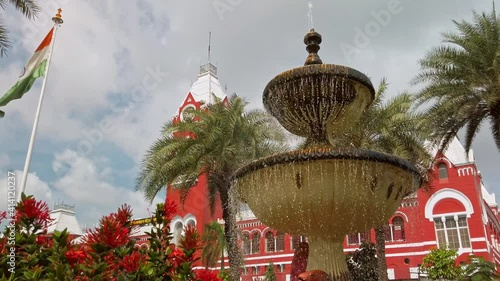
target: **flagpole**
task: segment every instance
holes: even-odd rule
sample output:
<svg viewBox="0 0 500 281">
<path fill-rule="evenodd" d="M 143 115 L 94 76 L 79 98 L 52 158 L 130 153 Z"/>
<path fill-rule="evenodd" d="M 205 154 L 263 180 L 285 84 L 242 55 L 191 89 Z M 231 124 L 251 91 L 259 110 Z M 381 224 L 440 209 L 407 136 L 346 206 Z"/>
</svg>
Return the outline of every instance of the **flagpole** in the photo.
<svg viewBox="0 0 500 281">
<path fill-rule="evenodd" d="M 47 59 L 47 63 L 45 71 L 45 76 L 43 80 L 41 91 L 37 108 L 33 127 L 28 148 L 26 159 L 24 167 L 22 179 L 20 189 L 17 196 L 18 196 L 17 201 L 20 202 L 21 200 L 21 195 L 25 190 L 26 183 L 29 170 L 34 142 L 36 136 L 39 119 L 40 114 L 44 96 L 46 83 L 48 77 L 50 64 L 54 46 L 56 35 L 58 28 L 63 22 L 61 15 L 62 10 L 58 8 L 58 13 L 51 19 L 54 23 L 54 30 L 52 36 L 52 40 L 49 54 Z"/>
</svg>

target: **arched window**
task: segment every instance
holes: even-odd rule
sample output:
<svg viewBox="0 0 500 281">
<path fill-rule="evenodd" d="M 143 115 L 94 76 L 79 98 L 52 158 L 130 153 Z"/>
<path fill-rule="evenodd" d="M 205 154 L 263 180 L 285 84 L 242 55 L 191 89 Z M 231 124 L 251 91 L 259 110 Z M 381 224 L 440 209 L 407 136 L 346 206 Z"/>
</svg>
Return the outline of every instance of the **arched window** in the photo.
<svg viewBox="0 0 500 281">
<path fill-rule="evenodd" d="M 347 235 L 347 244 L 350 245 L 358 245 L 363 243 L 364 242 L 370 242 L 371 240 L 371 231 L 369 230 L 365 232 L 351 234 Z"/>
<path fill-rule="evenodd" d="M 259 233 L 254 233 L 252 236 L 252 241 L 251 253 L 254 254 L 258 254 L 260 251 L 260 237 Z"/>
<path fill-rule="evenodd" d="M 398 216 L 397 216 L 392 219 L 393 230 L 393 239 L 396 241 L 403 241 L 405 240 L 404 221 L 402 217 Z"/>
<path fill-rule="evenodd" d="M 257 266 L 253 266 L 252 269 L 252 273 L 253 275 L 257 275 L 261 272 L 259 272 L 259 267 Z"/>
<path fill-rule="evenodd" d="M 275 250 L 275 243 L 274 234 L 270 231 L 268 231 L 265 236 L 266 242 L 266 252 L 274 252 Z"/>
<path fill-rule="evenodd" d="M 448 216 L 442 215 L 444 216 L 436 217 L 435 216 L 434 221 L 436 232 L 437 241 L 439 247 L 446 247 L 452 250 L 457 250 L 460 248 L 471 248 L 470 240 L 468 224 L 466 215 L 460 215 Z"/>
<path fill-rule="evenodd" d="M 183 227 L 183 226 L 182 222 L 178 222 L 174 225 L 173 238 L 173 242 L 175 245 L 179 245 L 181 238 Z"/>
<path fill-rule="evenodd" d="M 284 246 L 285 242 L 284 240 L 285 234 L 282 232 L 278 232 L 276 238 L 276 243 L 275 241 L 276 247 L 275 251 L 284 251 Z"/>
<path fill-rule="evenodd" d="M 385 240 L 386 242 L 390 242 L 393 241 L 393 226 L 388 224 L 387 224 L 383 226 L 385 235 Z"/>
<path fill-rule="evenodd" d="M 251 245 L 250 238 L 248 234 L 243 234 L 242 245 L 242 251 L 244 255 L 247 255 L 251 253 Z"/>
<path fill-rule="evenodd" d="M 441 163 L 437 165 L 439 166 L 438 167 L 439 179 L 447 179 L 448 177 L 448 172 L 447 165 L 445 163 Z"/>
<path fill-rule="evenodd" d="M 291 250 L 294 251 L 296 251 L 295 250 L 301 242 L 307 242 L 307 240 L 305 236 L 304 236 L 295 235 L 291 236 Z"/>
</svg>

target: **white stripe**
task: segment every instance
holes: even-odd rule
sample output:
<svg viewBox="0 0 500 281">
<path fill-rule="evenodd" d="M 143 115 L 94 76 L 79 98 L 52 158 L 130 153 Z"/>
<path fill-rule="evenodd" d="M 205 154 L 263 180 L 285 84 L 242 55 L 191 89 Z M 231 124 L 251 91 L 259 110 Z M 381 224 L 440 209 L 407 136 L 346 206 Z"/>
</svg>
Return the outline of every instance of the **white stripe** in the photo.
<svg viewBox="0 0 500 281">
<path fill-rule="evenodd" d="M 25 67 L 22 74 L 19 78 L 18 80 L 21 80 L 31 75 L 31 74 L 34 70 L 39 65 L 43 62 L 43 60 L 47 59 L 50 52 L 50 44 L 46 46 L 46 47 L 39 51 L 34 53 L 25 66 Z"/>
</svg>

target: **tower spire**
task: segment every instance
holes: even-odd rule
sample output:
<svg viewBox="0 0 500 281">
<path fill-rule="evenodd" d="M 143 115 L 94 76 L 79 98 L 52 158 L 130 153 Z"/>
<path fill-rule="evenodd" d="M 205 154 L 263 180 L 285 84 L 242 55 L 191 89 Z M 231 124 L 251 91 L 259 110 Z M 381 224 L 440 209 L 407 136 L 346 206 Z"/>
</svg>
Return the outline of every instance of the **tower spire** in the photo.
<svg viewBox="0 0 500 281">
<path fill-rule="evenodd" d="M 209 80 L 209 104 L 213 103 L 212 102 L 212 98 L 211 81 L 211 67 L 212 69 L 210 53 L 211 53 L 211 31 L 209 31 L 209 35 L 208 50 L 208 56 L 209 72 L 210 70 L 208 78 Z"/>
<path fill-rule="evenodd" d="M 209 35 L 208 48 L 208 62 L 210 65 L 211 61 L 211 31 L 209 31 Z"/>
</svg>

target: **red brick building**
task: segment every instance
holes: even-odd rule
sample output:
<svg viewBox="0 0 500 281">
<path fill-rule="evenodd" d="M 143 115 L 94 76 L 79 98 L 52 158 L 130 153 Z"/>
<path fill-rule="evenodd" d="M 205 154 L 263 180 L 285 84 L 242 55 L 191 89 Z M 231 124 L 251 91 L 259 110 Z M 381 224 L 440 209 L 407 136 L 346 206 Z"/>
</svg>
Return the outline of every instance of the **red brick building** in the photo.
<svg viewBox="0 0 500 281">
<path fill-rule="evenodd" d="M 396 213 L 386 222 L 386 253 L 389 279 L 394 280 L 417 279 L 425 274 L 418 272 L 418 266 L 426 254 L 434 247 L 448 247 L 458 251 L 457 262 L 466 261 L 470 254 L 483 256 L 492 261 L 500 263 L 499 235 L 500 227 L 497 205 L 494 194 L 490 194 L 482 182 L 480 172 L 474 161 L 472 152 L 467 156 L 463 147 L 455 138 L 445 153 L 432 151 L 436 158 L 432 191 L 421 190 L 405 198 Z M 262 224 L 247 207 L 242 207 L 238 220 L 238 227 L 240 231 L 240 245 L 245 257 L 245 268 L 243 269 L 242 280 L 260 280 L 264 275 L 266 268 L 272 260 L 278 281 L 284 281 L 289 279 L 290 266 L 295 246 L 307 237 L 291 236 L 272 229 Z M 184 206 L 172 220 L 171 226 L 175 243 L 182 234 L 183 229 L 186 225 L 193 224 L 202 232 L 205 224 L 215 220 L 223 223 L 220 208 L 216 208 L 214 217 L 210 213 L 207 197 L 206 180 L 202 175 L 193 188 Z M 211 64 L 203 65 L 199 75 L 180 107 L 174 120 L 181 120 L 189 107 L 200 109 L 204 104 L 211 102 L 210 91 L 223 100 L 225 95 L 217 76 L 217 69 Z M 357 249 L 360 243 L 367 240 L 375 242 L 374 231 L 370 230 L 363 233 L 354 233 L 346 236 L 344 247 L 346 253 Z M 169 199 L 179 202 L 179 193 L 170 188 L 166 193 Z M 149 226 L 144 226 L 142 230 L 147 230 Z"/>
</svg>

